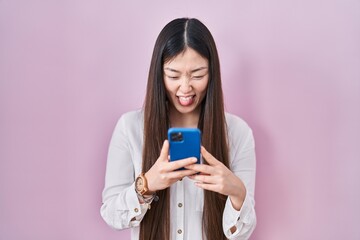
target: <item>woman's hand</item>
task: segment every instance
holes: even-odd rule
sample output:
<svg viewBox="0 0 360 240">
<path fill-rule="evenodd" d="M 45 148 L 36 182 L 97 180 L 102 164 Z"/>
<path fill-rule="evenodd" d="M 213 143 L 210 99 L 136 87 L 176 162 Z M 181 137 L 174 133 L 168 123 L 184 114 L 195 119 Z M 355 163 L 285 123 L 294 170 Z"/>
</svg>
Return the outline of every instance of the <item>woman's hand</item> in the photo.
<svg viewBox="0 0 360 240">
<path fill-rule="evenodd" d="M 199 187 L 203 189 L 208 190 L 229 196 L 233 206 L 235 209 L 240 210 L 242 206 L 246 194 L 246 190 L 244 185 L 242 181 L 222 163 L 214 157 L 203 147 L 201 147 L 201 151 L 202 157 L 206 160 L 208 164 L 193 164 L 185 167 L 186 169 L 193 170 L 200 173 L 189 177 L 197 182 L 194 183 Z"/>
<path fill-rule="evenodd" d="M 194 157 L 188 158 L 171 162 L 169 162 L 169 144 L 168 140 L 165 140 L 162 147 L 161 152 L 159 157 L 155 163 L 145 174 L 148 183 L 148 187 L 150 192 L 155 192 L 166 188 L 170 186 L 174 183 L 180 180 L 186 176 L 194 175 L 197 172 L 194 170 L 175 170 L 193 164 L 198 160 Z"/>
</svg>

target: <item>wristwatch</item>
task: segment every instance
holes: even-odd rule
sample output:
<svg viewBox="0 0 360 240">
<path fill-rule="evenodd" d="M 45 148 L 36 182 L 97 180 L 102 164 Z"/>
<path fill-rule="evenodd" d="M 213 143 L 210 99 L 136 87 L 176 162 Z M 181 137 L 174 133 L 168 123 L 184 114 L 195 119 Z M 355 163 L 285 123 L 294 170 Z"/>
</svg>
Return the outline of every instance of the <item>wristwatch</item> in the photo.
<svg viewBox="0 0 360 240">
<path fill-rule="evenodd" d="M 148 193 L 150 192 L 149 191 L 146 177 L 145 177 L 144 173 L 142 173 L 136 178 L 135 183 L 135 189 L 137 193 L 143 196 L 146 195 L 152 195 Z"/>
</svg>

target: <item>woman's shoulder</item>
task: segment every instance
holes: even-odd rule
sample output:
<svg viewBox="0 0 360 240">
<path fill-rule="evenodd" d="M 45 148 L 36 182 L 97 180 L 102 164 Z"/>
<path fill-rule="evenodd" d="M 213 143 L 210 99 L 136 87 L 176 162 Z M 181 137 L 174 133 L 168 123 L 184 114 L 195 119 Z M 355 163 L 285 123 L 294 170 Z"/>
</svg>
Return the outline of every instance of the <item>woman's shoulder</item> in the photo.
<svg viewBox="0 0 360 240">
<path fill-rule="evenodd" d="M 118 120 L 117 124 L 117 128 L 124 129 L 124 131 L 132 131 L 132 129 L 141 129 L 143 125 L 143 113 L 142 109 L 137 109 L 139 110 L 135 110 L 123 113 Z"/>
<path fill-rule="evenodd" d="M 251 130 L 250 126 L 248 124 L 245 120 L 240 117 L 236 115 L 231 113 L 225 112 L 225 116 L 227 127 L 230 130 L 238 129 L 238 131 L 247 131 Z"/>
<path fill-rule="evenodd" d="M 143 118 L 143 110 L 141 109 L 136 109 L 138 110 L 134 110 L 126 112 L 121 115 L 120 120 L 131 123 L 134 123 L 142 120 Z"/>
<path fill-rule="evenodd" d="M 241 151 L 242 150 L 243 150 L 245 146 L 254 146 L 254 141 L 253 132 L 252 130 L 246 121 L 240 117 L 236 115 L 228 113 L 225 113 L 225 114 L 229 144 L 230 149 L 233 154 L 237 153 L 237 149 Z"/>
</svg>

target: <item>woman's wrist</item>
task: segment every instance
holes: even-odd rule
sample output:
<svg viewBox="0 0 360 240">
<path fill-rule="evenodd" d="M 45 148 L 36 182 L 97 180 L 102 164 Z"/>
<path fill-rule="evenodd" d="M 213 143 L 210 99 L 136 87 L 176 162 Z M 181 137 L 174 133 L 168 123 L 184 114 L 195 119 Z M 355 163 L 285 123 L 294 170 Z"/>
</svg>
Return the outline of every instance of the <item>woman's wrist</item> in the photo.
<svg viewBox="0 0 360 240">
<path fill-rule="evenodd" d="M 146 172 L 144 175 L 147 180 L 148 188 L 147 196 L 148 195 L 152 195 L 156 193 L 156 189 L 153 189 L 152 187 L 152 183 L 151 179 L 152 179 L 149 173 L 150 172 Z"/>
<path fill-rule="evenodd" d="M 229 195 L 231 203 L 232 203 L 233 208 L 237 210 L 238 211 L 240 210 L 245 200 L 246 193 L 246 189 L 244 185 L 240 179 L 241 184 L 239 185 L 242 187 L 238 188 L 237 194 L 236 192 L 234 195 Z"/>
<path fill-rule="evenodd" d="M 136 191 L 138 199 L 140 204 L 146 204 L 148 209 L 151 209 L 151 203 L 154 201 L 158 201 L 159 199 L 159 197 L 155 194 L 157 193 L 155 193 L 151 195 L 142 195 Z"/>
<path fill-rule="evenodd" d="M 232 205 L 235 210 L 240 211 L 241 208 L 243 204 L 244 200 L 244 198 L 232 196 L 229 196 L 230 200 Z"/>
<path fill-rule="evenodd" d="M 154 198 L 155 198 L 156 194 L 157 193 L 154 193 L 150 195 L 142 195 L 137 192 L 138 199 L 140 200 L 140 203 L 151 203 Z"/>
</svg>

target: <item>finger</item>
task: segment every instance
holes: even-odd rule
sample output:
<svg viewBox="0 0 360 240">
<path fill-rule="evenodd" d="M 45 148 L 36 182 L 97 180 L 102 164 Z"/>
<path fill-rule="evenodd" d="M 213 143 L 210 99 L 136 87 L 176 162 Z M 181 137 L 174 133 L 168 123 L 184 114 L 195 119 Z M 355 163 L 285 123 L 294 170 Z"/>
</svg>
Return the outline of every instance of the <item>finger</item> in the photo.
<svg viewBox="0 0 360 240">
<path fill-rule="evenodd" d="M 169 171 L 173 171 L 180 168 L 190 165 L 191 165 L 197 162 L 197 158 L 193 157 L 189 158 L 188 158 L 180 160 L 176 160 L 169 163 L 168 166 L 167 170 Z"/>
<path fill-rule="evenodd" d="M 218 182 L 217 181 L 215 177 L 213 176 L 200 174 L 196 174 L 188 177 L 191 178 L 191 179 L 196 181 L 197 182 L 210 184 L 214 184 Z"/>
<path fill-rule="evenodd" d="M 211 166 L 206 164 L 190 164 L 192 165 L 183 166 L 187 169 L 194 170 L 194 171 L 210 175 L 214 173 L 215 173 L 215 171 L 214 167 Z"/>
<path fill-rule="evenodd" d="M 190 176 L 196 174 L 196 172 L 192 170 L 180 170 L 178 171 L 169 172 L 168 174 L 168 176 L 170 179 L 174 179 L 178 180 L 183 178 L 187 176 Z"/>
<path fill-rule="evenodd" d="M 165 140 L 164 142 L 161 150 L 159 159 L 160 159 L 165 162 L 168 162 L 169 148 L 169 144 L 168 140 Z"/>
<path fill-rule="evenodd" d="M 201 152 L 202 156 L 206 161 L 209 165 L 215 165 L 220 163 L 219 161 L 206 150 L 205 147 L 202 146 L 201 148 Z"/>
<path fill-rule="evenodd" d="M 217 189 L 216 185 L 214 184 L 209 184 L 205 183 L 195 182 L 195 185 L 198 187 L 202 188 L 202 189 L 211 191 L 216 192 L 220 192 Z"/>
</svg>

